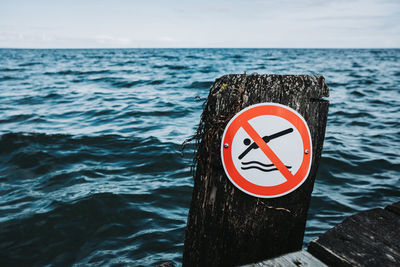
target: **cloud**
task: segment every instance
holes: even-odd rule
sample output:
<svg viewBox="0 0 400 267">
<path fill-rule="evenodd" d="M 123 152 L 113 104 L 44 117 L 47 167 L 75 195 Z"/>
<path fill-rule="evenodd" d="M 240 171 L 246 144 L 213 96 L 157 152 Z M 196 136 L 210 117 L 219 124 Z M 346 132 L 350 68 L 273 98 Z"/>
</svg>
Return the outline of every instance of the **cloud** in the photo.
<svg viewBox="0 0 400 267">
<path fill-rule="evenodd" d="M 146 47 L 174 47 L 180 41 L 168 36 L 162 36 L 151 39 L 135 39 L 131 37 L 126 37 L 107 35 L 100 35 L 84 37 L 72 36 L 68 36 L 59 34 L 37 33 L 28 32 L 23 33 L 16 31 L 0 31 L 0 47 L 7 48 L 113 48 Z"/>
<path fill-rule="evenodd" d="M 100 44 L 107 45 L 108 45 L 127 46 L 132 44 L 132 40 L 131 38 L 123 37 L 116 37 L 104 35 L 100 35 L 102 36 L 96 36 L 92 39 L 94 40 Z"/>
</svg>

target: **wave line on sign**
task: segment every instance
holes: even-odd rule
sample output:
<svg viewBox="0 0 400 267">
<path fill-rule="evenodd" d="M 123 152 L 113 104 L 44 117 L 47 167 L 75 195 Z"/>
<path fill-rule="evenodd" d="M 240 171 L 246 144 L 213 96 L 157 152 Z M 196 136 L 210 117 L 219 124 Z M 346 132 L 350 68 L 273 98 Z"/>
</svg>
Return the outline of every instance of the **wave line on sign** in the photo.
<svg viewBox="0 0 400 267">
<path fill-rule="evenodd" d="M 241 167 L 242 170 L 255 169 L 257 169 L 264 172 L 269 172 L 278 170 L 275 166 L 275 168 L 268 169 L 264 169 L 258 166 L 249 166 L 247 167 Z M 290 166 L 285 166 L 289 169 L 292 167 Z"/>
<path fill-rule="evenodd" d="M 264 164 L 258 161 L 250 161 L 248 162 L 242 162 L 242 165 L 257 164 L 258 164 L 265 167 L 272 167 L 275 165 L 273 164 Z"/>
</svg>

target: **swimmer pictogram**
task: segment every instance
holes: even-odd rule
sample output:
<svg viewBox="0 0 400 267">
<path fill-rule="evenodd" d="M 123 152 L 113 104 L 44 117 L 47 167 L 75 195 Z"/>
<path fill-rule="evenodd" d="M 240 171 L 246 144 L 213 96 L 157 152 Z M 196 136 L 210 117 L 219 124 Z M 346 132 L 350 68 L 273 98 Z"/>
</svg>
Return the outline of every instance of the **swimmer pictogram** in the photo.
<svg viewBox="0 0 400 267">
<path fill-rule="evenodd" d="M 284 130 L 269 136 L 265 136 L 262 138 L 265 143 L 267 143 L 271 140 L 287 134 L 293 132 L 293 128 L 289 128 L 289 129 Z M 243 153 L 239 155 L 239 159 L 242 159 L 250 150 L 259 148 L 258 147 L 258 146 L 254 141 Z M 250 139 L 246 138 L 244 140 L 244 144 L 250 144 Z"/>
</svg>

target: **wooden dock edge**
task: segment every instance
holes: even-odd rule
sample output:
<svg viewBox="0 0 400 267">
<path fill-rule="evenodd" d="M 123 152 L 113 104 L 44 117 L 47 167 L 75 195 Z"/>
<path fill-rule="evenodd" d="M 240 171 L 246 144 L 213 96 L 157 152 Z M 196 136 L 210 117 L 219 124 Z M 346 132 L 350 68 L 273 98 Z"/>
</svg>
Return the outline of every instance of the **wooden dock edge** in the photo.
<svg viewBox="0 0 400 267">
<path fill-rule="evenodd" d="M 299 251 L 287 254 L 271 259 L 247 265 L 245 267 L 289 266 L 391 266 L 400 266 L 400 201 L 387 206 L 385 209 L 377 208 L 358 213 L 347 218 L 342 222 L 308 244 L 308 251 Z"/>
<path fill-rule="evenodd" d="M 260 262 L 242 266 L 243 267 L 293 267 L 304 266 L 323 267 L 327 266 L 322 262 L 313 256 L 313 255 L 306 251 L 300 251 L 289 253 L 275 258 Z"/>
</svg>

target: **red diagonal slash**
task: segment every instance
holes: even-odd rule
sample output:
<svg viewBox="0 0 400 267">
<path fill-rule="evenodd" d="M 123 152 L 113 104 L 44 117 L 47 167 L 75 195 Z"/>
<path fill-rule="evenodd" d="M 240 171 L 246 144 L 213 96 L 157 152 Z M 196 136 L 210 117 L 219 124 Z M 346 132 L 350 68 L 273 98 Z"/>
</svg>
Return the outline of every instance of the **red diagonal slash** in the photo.
<svg viewBox="0 0 400 267">
<path fill-rule="evenodd" d="M 282 174 L 287 180 L 290 180 L 294 178 L 293 175 L 288 169 L 282 162 L 279 158 L 267 144 L 262 138 L 247 121 L 243 121 L 242 123 L 242 127 L 263 152 Z"/>
</svg>

